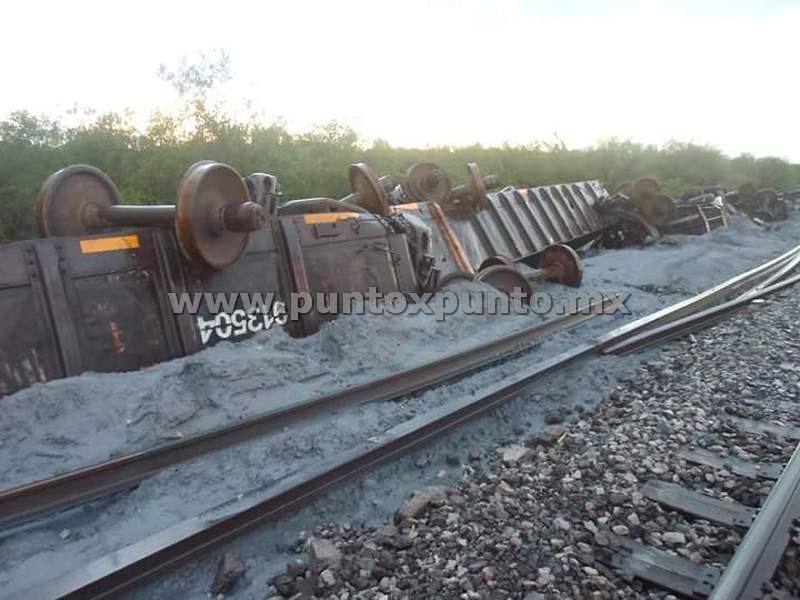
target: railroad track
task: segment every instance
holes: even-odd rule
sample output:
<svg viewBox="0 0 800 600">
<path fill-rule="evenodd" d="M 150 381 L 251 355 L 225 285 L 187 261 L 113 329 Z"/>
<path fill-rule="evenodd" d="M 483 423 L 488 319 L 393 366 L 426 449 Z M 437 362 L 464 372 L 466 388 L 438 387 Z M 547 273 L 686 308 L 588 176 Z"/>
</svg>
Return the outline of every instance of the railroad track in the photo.
<svg viewBox="0 0 800 600">
<path fill-rule="evenodd" d="M 668 590 L 690 597 L 708 597 L 718 600 L 763 598 L 782 558 L 800 517 L 800 429 L 796 424 L 800 412 L 800 402 L 784 400 L 750 400 L 733 396 L 712 405 L 717 425 L 710 431 L 703 429 L 700 438 L 683 444 L 672 452 L 673 468 L 658 473 L 658 478 L 648 480 L 637 490 L 641 497 L 657 504 L 665 512 L 677 512 L 689 521 L 701 520 L 745 535 L 723 568 L 717 555 L 711 557 L 714 562 L 699 562 L 699 553 L 691 560 L 604 530 L 611 551 L 601 557 L 604 562 L 626 575 L 648 581 Z M 683 464 L 694 466 L 697 473 L 734 475 L 741 481 L 751 480 L 751 485 L 726 485 L 722 500 L 708 491 L 718 488 L 719 475 L 693 482 Z M 790 459 L 773 463 L 779 447 L 792 449 Z M 785 592 L 770 590 L 768 598 L 791 597 Z M 759 506 L 753 495 L 767 496 Z M 763 483 L 773 481 L 767 495 Z M 741 501 L 724 497 L 742 495 Z M 760 451 L 765 455 L 760 458 L 751 458 Z M 800 278 L 794 276 L 787 284 Z M 752 436 L 762 436 L 760 441 Z"/>
<path fill-rule="evenodd" d="M 656 502 L 669 510 L 675 510 L 689 516 L 748 531 L 724 570 L 708 564 L 701 564 L 636 541 L 607 532 L 613 552 L 604 557 L 608 564 L 626 574 L 648 581 L 666 589 L 691 597 L 709 597 L 714 600 L 741 600 L 762 598 L 764 585 L 771 580 L 789 542 L 793 525 L 800 516 L 800 444 L 798 444 L 786 465 L 750 461 L 705 450 L 686 447 L 679 450 L 676 457 L 689 463 L 727 469 L 736 474 L 754 479 L 777 479 L 765 502 L 758 510 L 737 502 L 724 500 L 675 484 L 656 479 L 647 482 L 639 489 L 642 496 Z M 762 421 L 734 420 L 729 421 L 746 432 L 766 426 L 771 433 L 786 439 L 800 440 L 800 428 L 779 426 Z"/>
<path fill-rule="evenodd" d="M 612 309 L 620 297 L 605 297 L 589 303 L 575 311 L 523 329 L 471 348 L 428 363 L 322 396 L 303 401 L 203 433 L 36 482 L 0 492 L 0 528 L 8 528 L 54 511 L 67 509 L 133 487 L 167 467 L 268 433 L 323 413 L 329 414 L 346 406 L 397 399 L 467 374 L 488 365 L 514 356 L 548 335 L 576 327 L 587 320 Z"/>
<path fill-rule="evenodd" d="M 800 261 L 799 246 L 778 257 L 693 297 L 626 325 L 587 343 L 580 344 L 538 364 L 519 371 L 501 382 L 484 389 L 480 395 L 459 400 L 413 418 L 357 447 L 326 460 L 314 468 L 287 478 L 265 493 L 255 493 L 232 508 L 221 507 L 210 517 L 195 517 L 101 558 L 78 570 L 29 590 L 25 597 L 40 598 L 80 597 L 85 599 L 114 597 L 151 577 L 250 531 L 255 527 L 303 506 L 334 486 L 373 467 L 407 453 L 516 396 L 543 376 L 583 359 L 603 353 L 629 352 L 661 340 L 706 326 L 739 307 L 796 282 L 797 276 L 780 282 Z M 483 346 L 472 355 L 452 361 L 449 368 L 434 373 L 427 371 L 417 379 L 431 385 L 465 372 L 489 361 L 488 354 L 497 359 L 498 348 L 506 351 L 526 339 L 543 335 L 542 330 L 505 342 L 489 351 Z M 65 503 L 60 491 L 44 506 L 48 510 L 91 498 L 93 493 L 81 492 Z M 384 381 L 384 394 L 408 393 L 416 388 L 410 383 Z M 796 500 L 792 500 L 783 512 L 788 519 L 796 507 Z M 18 502 L 25 498 L 23 488 L 18 488 L 16 497 L 5 497 Z M 21 510 L 12 520 L 31 516 L 40 510 L 25 515 Z M 166 465 L 151 463 L 149 474 Z M 218 447 L 212 440 L 205 451 Z M 184 443 L 172 445 L 177 451 Z M 579 319 L 574 314 L 563 319 Z M 763 536 L 750 544 L 761 543 Z M 71 483 L 61 488 L 69 491 Z M 124 485 L 130 486 L 135 476 Z M 800 461 L 795 455 L 793 463 Z"/>
</svg>

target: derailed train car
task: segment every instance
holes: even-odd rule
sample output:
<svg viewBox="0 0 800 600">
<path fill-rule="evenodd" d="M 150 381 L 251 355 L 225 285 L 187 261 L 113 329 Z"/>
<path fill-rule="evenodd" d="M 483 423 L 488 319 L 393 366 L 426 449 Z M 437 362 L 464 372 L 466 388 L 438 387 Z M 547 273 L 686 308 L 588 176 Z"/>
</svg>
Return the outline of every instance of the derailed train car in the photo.
<svg viewBox="0 0 800 600">
<path fill-rule="evenodd" d="M 531 266 L 538 266 L 537 256 L 548 247 L 565 243 L 579 245 L 599 234 L 606 225 L 595 207 L 608 195 L 598 181 L 588 181 L 518 189 L 511 187 L 492 194 L 486 193 L 486 185 L 499 185 L 496 177 L 481 177 L 475 164 L 468 165 L 469 184 L 451 189 L 445 173 L 431 163 L 420 163 L 410 170 L 407 181 L 427 180 L 427 187 L 420 184 L 408 187 L 423 190 L 410 195 L 415 202 L 399 204 L 392 209 L 398 213 L 416 216 L 429 225 L 439 259 L 434 263 L 441 278 L 456 273 L 474 274 L 499 263 L 509 265 L 523 261 Z"/>
<path fill-rule="evenodd" d="M 605 225 L 595 206 L 608 195 L 596 181 L 487 193 L 499 183 L 495 177 L 481 177 L 476 164 L 468 165 L 468 184 L 452 188 L 444 173 L 433 164 L 416 165 L 400 187 L 387 178 L 378 178 L 365 164 L 350 165 L 349 176 L 353 193 L 344 199 L 316 198 L 292 201 L 278 207 L 279 185 L 274 176 L 257 172 L 242 179 L 232 167 L 206 160 L 192 166 L 181 180 L 175 205 L 126 206 L 110 178 L 92 166 L 74 165 L 52 175 L 42 187 L 38 201 L 39 223 L 44 238 L 0 245 L 0 305 L 6 317 L 0 324 L 0 396 L 34 384 L 90 371 L 130 371 L 191 353 L 223 340 L 239 340 L 271 327 L 286 327 L 294 337 L 313 334 L 327 316 L 313 310 L 287 321 L 279 306 L 292 294 L 363 292 L 373 289 L 380 293 L 433 291 L 454 277 L 473 277 L 501 288 L 529 285 L 512 263 L 522 260 L 534 265 L 544 250 L 560 243 L 580 244 L 598 234 Z M 234 297 L 224 307 L 201 301 L 192 311 L 192 297 Z M 258 306 L 235 299 L 242 293 L 262 299 Z M 550 253 L 559 260 L 574 260 L 564 253 Z"/>
</svg>

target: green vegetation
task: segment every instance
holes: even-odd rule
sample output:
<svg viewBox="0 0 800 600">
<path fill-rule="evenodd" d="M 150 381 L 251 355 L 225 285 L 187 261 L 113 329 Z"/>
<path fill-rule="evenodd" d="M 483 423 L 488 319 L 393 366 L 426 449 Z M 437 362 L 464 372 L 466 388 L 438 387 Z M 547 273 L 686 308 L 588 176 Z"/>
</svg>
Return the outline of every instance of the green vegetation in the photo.
<svg viewBox="0 0 800 600">
<path fill-rule="evenodd" d="M 183 106 L 177 114 L 153 113 L 143 132 L 132 126 L 130 114 L 100 114 L 81 126 L 67 127 L 59 120 L 17 111 L 0 123 L 0 241 L 37 237 L 34 206 L 38 188 L 50 173 L 72 163 L 89 163 L 107 172 L 119 187 L 125 204 L 173 202 L 181 175 L 194 161 L 211 159 L 231 164 L 244 175 L 258 170 L 278 175 L 286 199 L 320 196 L 340 197 L 348 193 L 346 164 L 363 160 L 379 173 L 400 177 L 417 160 L 435 161 L 447 171 L 454 185 L 464 182 L 466 161 L 478 161 L 483 174 L 496 173 L 505 184 L 525 185 L 598 178 L 611 188 L 643 173 L 657 177 L 667 192 L 676 195 L 698 185 L 723 183 L 735 186 L 745 181 L 791 189 L 800 187 L 800 167 L 777 158 L 756 158 L 746 155 L 731 159 L 712 147 L 675 142 L 660 148 L 611 139 L 590 148 L 574 150 L 538 143 L 524 146 L 399 149 L 379 140 L 368 146 L 362 143 L 354 131 L 333 121 L 303 133 L 291 133 L 280 123 L 262 124 L 255 117 L 242 121 L 231 118 L 223 105 L 213 101 L 211 91 L 230 77 L 228 57 L 224 54 L 197 65 L 182 64 L 172 71 L 162 67 L 158 75 L 175 87 Z"/>
</svg>

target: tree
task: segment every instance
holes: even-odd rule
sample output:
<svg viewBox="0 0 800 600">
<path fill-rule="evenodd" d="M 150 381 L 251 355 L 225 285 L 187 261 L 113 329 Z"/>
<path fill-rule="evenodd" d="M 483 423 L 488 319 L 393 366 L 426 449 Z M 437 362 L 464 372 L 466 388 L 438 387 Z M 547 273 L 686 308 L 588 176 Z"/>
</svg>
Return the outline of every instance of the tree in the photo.
<svg viewBox="0 0 800 600">
<path fill-rule="evenodd" d="M 162 63 L 159 67 L 158 75 L 161 80 L 172 85 L 183 102 L 181 114 L 184 125 L 183 133 L 193 139 L 201 141 L 212 141 L 219 138 L 232 121 L 226 114 L 222 103 L 213 99 L 212 93 L 225 83 L 232 79 L 232 75 L 230 55 L 225 50 L 218 50 L 210 54 L 201 53 L 195 61 L 183 56 L 177 67 L 171 69 Z"/>
</svg>

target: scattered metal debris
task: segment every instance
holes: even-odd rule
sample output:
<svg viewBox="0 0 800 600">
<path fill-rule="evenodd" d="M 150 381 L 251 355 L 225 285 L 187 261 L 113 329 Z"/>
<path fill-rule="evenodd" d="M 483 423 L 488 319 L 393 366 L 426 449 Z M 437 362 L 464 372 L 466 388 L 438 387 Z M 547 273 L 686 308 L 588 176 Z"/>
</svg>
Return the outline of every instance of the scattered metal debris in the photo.
<svg viewBox="0 0 800 600">
<path fill-rule="evenodd" d="M 700 194 L 679 199 L 675 199 L 662 192 L 657 180 L 649 177 L 644 177 L 623 186 L 614 194 L 601 203 L 599 209 L 609 223 L 600 243 L 606 247 L 620 247 L 633 244 L 643 244 L 659 239 L 664 235 L 680 234 L 702 235 L 714 229 L 727 226 L 727 210 L 721 198 L 705 191 Z"/>
<path fill-rule="evenodd" d="M 797 194 L 791 195 L 772 188 L 756 189 L 754 185 L 747 183 L 741 186 L 734 192 L 727 192 L 724 196 L 725 202 L 736 210 L 744 212 L 753 218 L 765 222 L 772 222 L 786 219 L 793 208 Z"/>
</svg>

